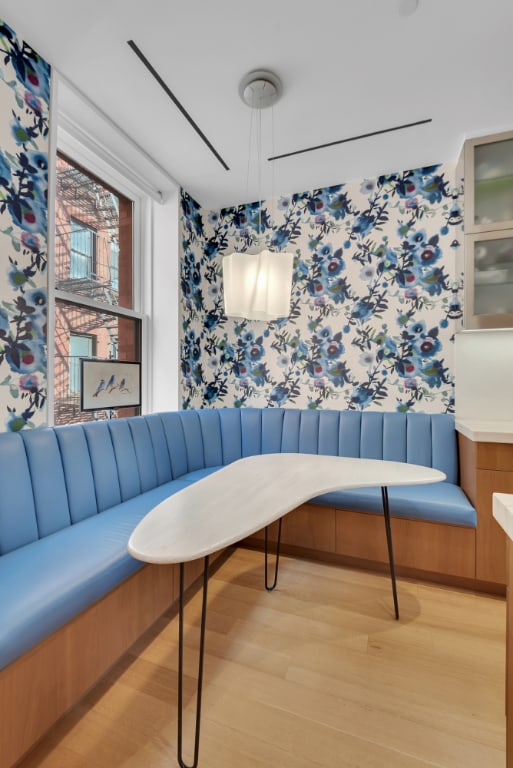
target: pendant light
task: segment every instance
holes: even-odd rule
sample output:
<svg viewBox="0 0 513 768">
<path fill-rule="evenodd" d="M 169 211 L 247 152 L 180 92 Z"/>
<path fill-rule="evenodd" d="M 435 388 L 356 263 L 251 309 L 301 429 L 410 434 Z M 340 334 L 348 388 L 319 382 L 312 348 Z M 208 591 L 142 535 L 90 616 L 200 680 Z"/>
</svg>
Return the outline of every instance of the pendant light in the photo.
<svg viewBox="0 0 513 768">
<path fill-rule="evenodd" d="M 271 321 L 280 318 L 288 317 L 290 309 L 293 263 L 293 253 L 274 252 L 266 248 L 259 248 L 257 253 L 245 252 L 235 252 L 223 257 L 223 278 L 225 315 L 232 317 L 240 317 L 252 320 Z M 281 82 L 277 76 L 265 70 L 258 70 L 249 73 L 241 82 L 239 92 L 243 102 L 258 113 L 258 125 L 257 146 L 259 166 L 259 213 L 258 234 L 261 238 L 261 173 L 262 151 L 261 110 L 273 106 L 281 94 Z"/>
</svg>

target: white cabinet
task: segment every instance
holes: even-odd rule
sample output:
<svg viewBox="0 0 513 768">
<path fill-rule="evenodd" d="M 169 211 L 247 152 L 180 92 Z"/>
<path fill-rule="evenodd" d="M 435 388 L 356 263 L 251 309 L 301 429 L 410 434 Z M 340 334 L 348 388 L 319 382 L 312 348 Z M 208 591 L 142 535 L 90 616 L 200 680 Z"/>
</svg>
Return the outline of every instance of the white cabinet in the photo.
<svg viewBox="0 0 513 768">
<path fill-rule="evenodd" d="M 504 328 L 513 327 L 513 132 L 467 140 L 463 148 L 464 202 L 464 233 L 465 255 L 464 280 L 465 295 L 464 302 L 464 327 L 468 329 Z"/>
</svg>

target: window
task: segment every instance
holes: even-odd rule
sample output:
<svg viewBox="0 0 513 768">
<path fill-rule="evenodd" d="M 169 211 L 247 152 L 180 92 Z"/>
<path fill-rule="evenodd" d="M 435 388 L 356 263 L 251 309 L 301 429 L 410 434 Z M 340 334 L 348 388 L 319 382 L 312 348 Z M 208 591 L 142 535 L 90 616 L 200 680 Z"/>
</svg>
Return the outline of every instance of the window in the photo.
<svg viewBox="0 0 513 768">
<path fill-rule="evenodd" d="M 80 411 L 80 357 L 141 361 L 141 317 L 134 311 L 133 268 L 133 201 L 64 155 L 59 154 L 56 163 L 55 280 L 54 424 L 110 417 L 110 413 L 101 410 L 93 413 Z M 136 414 L 137 409 L 119 409 L 117 416 Z"/>
<path fill-rule="evenodd" d="M 96 232 L 91 228 L 76 219 L 71 218 L 70 223 L 70 279 L 79 279 L 83 278 L 94 279 L 96 268 L 95 262 L 96 250 Z"/>
<path fill-rule="evenodd" d="M 81 335 L 71 333 L 69 339 L 69 359 L 70 363 L 69 372 L 69 391 L 71 395 L 80 394 L 80 358 L 84 357 L 89 358 L 95 356 L 95 336 Z"/>
<path fill-rule="evenodd" d="M 119 244 L 116 240 L 112 239 L 110 243 L 110 281 L 111 287 L 113 291 L 119 291 Z"/>
</svg>

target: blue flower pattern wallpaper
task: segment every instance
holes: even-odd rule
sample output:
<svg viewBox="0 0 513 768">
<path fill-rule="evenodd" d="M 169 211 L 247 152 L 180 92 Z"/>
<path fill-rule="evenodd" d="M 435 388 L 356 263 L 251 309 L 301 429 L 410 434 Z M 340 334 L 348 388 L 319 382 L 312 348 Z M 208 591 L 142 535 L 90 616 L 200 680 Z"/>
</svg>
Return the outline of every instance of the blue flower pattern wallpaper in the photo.
<svg viewBox="0 0 513 768">
<path fill-rule="evenodd" d="M 210 212 L 204 210 L 183 190 L 181 200 L 181 391 L 183 408 L 265 406 L 441 412 L 454 412 L 453 339 L 460 322 L 462 277 L 456 270 L 456 253 L 462 242 L 461 191 L 455 185 L 451 166 L 437 165 L 301 193 L 271 201 L 249 204 Z M 290 317 L 267 323 L 229 318 L 223 314 L 222 256 L 230 252 L 250 250 L 260 244 L 273 250 L 291 250 L 295 258 Z"/>
<path fill-rule="evenodd" d="M 3 116 L 0 140 L 0 431 L 13 431 L 42 425 L 46 422 L 47 266 L 47 210 L 50 67 L 32 48 L 18 38 L 9 26 L 0 21 L 0 100 Z"/>
</svg>

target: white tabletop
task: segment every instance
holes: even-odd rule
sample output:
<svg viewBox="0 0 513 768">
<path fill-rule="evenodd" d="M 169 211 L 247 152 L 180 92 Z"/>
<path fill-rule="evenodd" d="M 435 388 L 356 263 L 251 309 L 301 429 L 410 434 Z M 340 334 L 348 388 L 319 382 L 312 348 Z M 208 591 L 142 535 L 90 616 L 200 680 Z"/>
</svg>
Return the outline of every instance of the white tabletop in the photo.
<svg viewBox="0 0 513 768">
<path fill-rule="evenodd" d="M 281 453 L 256 455 L 236 461 L 205 477 L 166 499 L 147 514 L 134 530 L 128 544 L 128 550 L 135 558 L 152 563 L 178 563 L 197 559 L 235 543 L 254 533 L 315 496 L 331 491 L 361 487 L 426 484 L 445 480 L 445 474 L 432 468 L 407 463 L 306 454 Z"/>
</svg>

